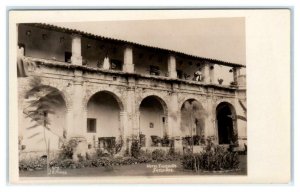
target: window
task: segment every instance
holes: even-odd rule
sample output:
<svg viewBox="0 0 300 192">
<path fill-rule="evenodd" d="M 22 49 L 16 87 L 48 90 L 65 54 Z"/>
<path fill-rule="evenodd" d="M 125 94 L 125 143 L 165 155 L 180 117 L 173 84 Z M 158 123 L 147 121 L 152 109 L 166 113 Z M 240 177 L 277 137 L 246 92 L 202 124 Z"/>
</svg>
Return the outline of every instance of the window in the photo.
<svg viewBox="0 0 300 192">
<path fill-rule="evenodd" d="M 179 79 L 183 79 L 183 71 L 181 70 L 177 70 L 177 76 Z"/>
<path fill-rule="evenodd" d="M 65 52 L 65 62 L 71 63 L 71 59 L 72 53 L 70 52 Z"/>
<path fill-rule="evenodd" d="M 160 75 L 160 71 L 159 66 L 150 65 L 150 75 L 154 75 L 159 76 Z"/>
<path fill-rule="evenodd" d="M 111 69 L 114 70 L 122 70 L 122 61 L 115 59 L 111 59 Z"/>
<path fill-rule="evenodd" d="M 87 132 L 90 133 L 96 133 L 96 119 L 94 118 L 88 118 L 87 121 Z"/>
</svg>

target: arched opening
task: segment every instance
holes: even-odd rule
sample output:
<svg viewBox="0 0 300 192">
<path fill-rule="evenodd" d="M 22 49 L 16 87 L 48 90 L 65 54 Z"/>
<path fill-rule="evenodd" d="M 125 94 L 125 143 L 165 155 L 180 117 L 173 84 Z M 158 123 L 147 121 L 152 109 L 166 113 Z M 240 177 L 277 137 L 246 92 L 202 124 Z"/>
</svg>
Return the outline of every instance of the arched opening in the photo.
<svg viewBox="0 0 300 192">
<path fill-rule="evenodd" d="M 140 133 L 141 145 L 144 146 L 159 146 L 163 143 L 161 143 L 161 139 L 167 135 L 167 112 L 166 105 L 163 100 L 156 96 L 148 96 L 142 100 L 139 110 L 140 112 Z"/>
<path fill-rule="evenodd" d="M 219 144 L 233 144 L 237 141 L 236 122 L 235 115 L 235 111 L 232 105 L 228 103 L 224 102 L 221 102 L 217 107 L 216 111 L 217 115 L 217 119 L 218 133 Z"/>
<path fill-rule="evenodd" d="M 112 147 L 116 142 L 122 135 L 121 120 L 121 111 L 123 110 L 123 106 L 118 97 L 112 93 L 105 91 L 100 91 L 92 96 L 89 100 L 87 106 L 87 125 L 86 130 L 87 136 L 87 140 L 93 144 L 93 147 L 97 147 L 102 148 Z"/>
<path fill-rule="evenodd" d="M 205 124 L 206 112 L 202 105 L 196 100 L 194 99 L 187 99 L 183 104 L 181 108 L 181 130 L 183 137 L 184 135 L 184 140 L 187 144 L 194 145 L 199 145 L 203 143 L 205 143 L 204 136 Z"/>
<path fill-rule="evenodd" d="M 50 144 L 49 146 L 49 150 L 58 150 L 60 147 L 64 138 L 65 140 L 67 136 L 66 127 L 66 111 L 67 113 L 66 103 L 61 92 L 57 89 L 53 87 L 43 85 L 35 87 L 26 93 L 25 100 L 26 103 L 23 109 L 23 111 L 25 118 L 21 120 L 20 125 L 25 128 L 23 138 L 24 140 L 22 144 L 26 146 L 26 150 L 33 151 L 43 151 L 45 154 L 45 147 L 44 143 Z"/>
</svg>

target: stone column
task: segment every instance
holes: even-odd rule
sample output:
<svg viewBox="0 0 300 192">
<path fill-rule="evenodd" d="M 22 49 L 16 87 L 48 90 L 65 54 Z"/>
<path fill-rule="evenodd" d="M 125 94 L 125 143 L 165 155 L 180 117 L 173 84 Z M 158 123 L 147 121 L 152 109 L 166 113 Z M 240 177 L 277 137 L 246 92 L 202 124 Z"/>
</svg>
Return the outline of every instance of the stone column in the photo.
<svg viewBox="0 0 300 192">
<path fill-rule="evenodd" d="M 210 82 L 210 68 L 209 70 L 210 65 L 209 64 L 205 64 L 204 69 L 204 73 L 203 71 L 204 75 L 204 82 L 207 84 L 211 83 Z"/>
<path fill-rule="evenodd" d="M 126 112 L 125 111 L 121 111 L 120 114 L 120 136 L 121 136 L 123 141 L 123 145 L 121 151 L 122 154 L 124 154 L 126 150 L 126 140 L 127 136 L 126 134 L 128 126 L 127 128 Z M 121 138 L 117 138 L 117 140 L 119 139 Z"/>
<path fill-rule="evenodd" d="M 73 91 L 73 93 L 72 100 L 73 98 L 72 105 L 71 111 L 73 120 L 72 125 L 72 130 L 70 135 L 71 137 L 84 136 L 86 124 L 86 121 L 84 113 L 83 98 L 84 94 L 82 76 L 82 71 L 76 70 L 75 69 L 74 74 Z"/>
<path fill-rule="evenodd" d="M 81 47 L 81 36 L 76 34 L 72 34 L 72 52 L 71 63 L 74 65 L 82 65 Z"/>
<path fill-rule="evenodd" d="M 124 60 L 123 71 L 126 72 L 130 73 L 134 73 L 133 55 L 133 50 L 131 46 L 126 46 L 124 49 Z"/>
<path fill-rule="evenodd" d="M 210 64 L 209 69 L 210 83 L 213 84 L 215 83 L 214 70 L 214 64 Z"/>
<path fill-rule="evenodd" d="M 177 89 L 178 91 L 178 86 L 177 84 L 175 85 L 174 83 L 173 88 L 174 86 L 174 91 L 170 96 L 170 100 L 168 112 L 168 127 L 169 133 L 171 138 L 174 138 L 174 147 L 176 152 L 183 153 L 182 139 L 182 134 L 180 128 L 180 106 L 178 106 L 178 94 Z"/>
<path fill-rule="evenodd" d="M 110 69 L 110 61 L 108 56 L 107 55 L 104 59 L 102 67 L 103 69 L 108 70 Z"/>
<path fill-rule="evenodd" d="M 215 140 L 213 141 L 215 142 L 217 141 L 218 133 L 216 129 L 216 113 L 215 104 L 213 98 L 213 91 L 210 87 L 208 93 L 206 100 L 206 110 L 208 115 L 207 115 L 205 123 L 205 128 L 204 132 L 205 138 L 212 137 L 212 135 Z"/>
<path fill-rule="evenodd" d="M 126 122 L 124 125 L 124 140 L 128 149 L 129 154 L 130 152 L 132 140 L 132 136 L 135 135 L 137 136 L 139 131 L 138 126 L 139 125 L 137 120 L 139 119 L 137 117 L 138 115 L 135 109 L 135 102 L 136 104 L 135 97 L 135 82 L 134 78 L 129 78 L 128 81 L 127 95 L 126 104 Z"/>
<path fill-rule="evenodd" d="M 171 54 L 170 56 L 169 54 L 168 63 L 168 73 L 170 78 L 177 78 L 176 64 L 176 60 L 175 56 Z"/>
<path fill-rule="evenodd" d="M 238 67 L 234 67 L 233 70 L 233 81 L 237 83 L 238 83 L 238 77 L 240 74 L 240 68 Z"/>
<path fill-rule="evenodd" d="M 87 141 L 85 137 L 86 129 L 86 114 L 84 110 L 83 101 L 85 91 L 83 87 L 83 83 L 82 72 L 81 70 L 75 70 L 74 72 L 73 89 L 72 106 L 71 108 L 72 112 L 68 115 L 72 115 L 72 120 L 73 120 L 71 124 L 72 125 L 70 133 L 70 138 L 75 139 L 78 143 L 76 147 L 74 148 L 73 157 L 72 157 L 74 161 L 78 161 L 78 155 L 83 156 L 81 157 L 86 158 L 86 153 L 88 150 L 88 146 Z"/>
</svg>

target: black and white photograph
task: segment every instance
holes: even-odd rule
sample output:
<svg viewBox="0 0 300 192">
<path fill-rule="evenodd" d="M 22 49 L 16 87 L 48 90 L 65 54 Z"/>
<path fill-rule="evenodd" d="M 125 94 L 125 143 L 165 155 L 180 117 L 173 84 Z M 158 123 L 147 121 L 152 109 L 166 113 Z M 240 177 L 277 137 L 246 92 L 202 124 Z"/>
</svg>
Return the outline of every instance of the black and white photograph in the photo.
<svg viewBox="0 0 300 192">
<path fill-rule="evenodd" d="M 247 17 L 236 14 L 229 17 L 224 16 L 186 17 L 182 15 L 174 18 L 164 17 L 164 11 L 160 11 L 162 16 L 145 19 L 127 19 L 122 18 L 107 20 L 87 19 L 94 15 L 92 11 L 86 19 L 59 20 L 66 13 L 62 11 L 54 12 L 55 19 L 30 19 L 30 21 L 14 21 L 13 26 L 14 32 L 12 49 L 14 73 L 15 105 L 15 129 L 11 133 L 13 153 L 17 158 L 11 163 L 19 181 L 70 179 L 82 179 L 95 178 L 99 181 L 106 178 L 175 178 L 187 177 L 191 178 L 226 177 L 247 177 L 249 173 L 249 156 L 252 150 L 260 149 L 251 145 L 247 119 L 248 75 L 246 28 Z M 129 14 L 141 15 L 138 10 L 130 10 Z M 17 17 L 23 17 L 21 12 Z"/>
</svg>

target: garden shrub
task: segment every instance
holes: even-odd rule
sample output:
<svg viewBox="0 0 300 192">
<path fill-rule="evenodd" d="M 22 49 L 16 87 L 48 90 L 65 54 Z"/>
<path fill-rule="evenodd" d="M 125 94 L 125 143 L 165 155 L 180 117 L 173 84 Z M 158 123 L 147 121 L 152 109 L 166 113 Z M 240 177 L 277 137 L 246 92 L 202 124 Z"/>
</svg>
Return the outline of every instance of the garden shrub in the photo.
<svg viewBox="0 0 300 192">
<path fill-rule="evenodd" d="M 105 152 L 101 149 L 96 149 L 96 158 L 107 157 L 111 156 L 110 155 L 109 153 Z"/>
<path fill-rule="evenodd" d="M 19 161 L 19 170 L 26 171 L 30 171 L 44 169 L 47 167 L 47 159 L 43 158 L 32 158 L 28 159 L 24 159 Z"/>
<path fill-rule="evenodd" d="M 72 159 L 74 149 L 77 145 L 78 143 L 76 139 L 70 139 L 69 141 L 63 144 L 59 154 L 59 158 L 62 159 Z"/>
<path fill-rule="evenodd" d="M 155 149 L 152 153 L 152 160 L 160 161 L 164 161 L 166 156 L 166 152 L 163 150 L 159 149 Z"/>
<path fill-rule="evenodd" d="M 207 150 L 199 154 L 192 154 L 184 155 L 182 161 L 183 168 L 193 170 L 218 171 L 223 170 L 231 170 L 239 168 L 239 161 L 238 154 L 234 152 L 230 152 L 221 147 L 216 147 L 215 150 Z"/>
<path fill-rule="evenodd" d="M 138 140 L 134 140 L 132 141 L 131 150 L 131 154 L 134 158 L 138 158 L 140 154 L 140 151 L 141 147 Z"/>
</svg>

